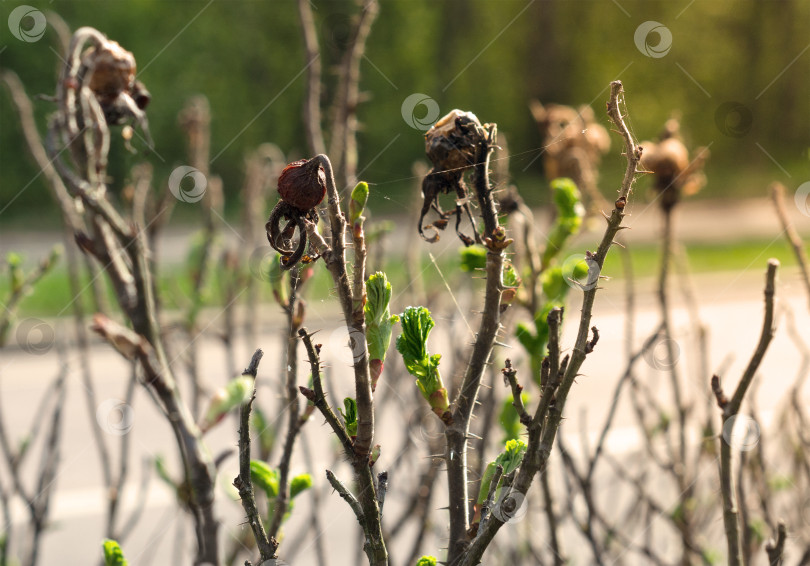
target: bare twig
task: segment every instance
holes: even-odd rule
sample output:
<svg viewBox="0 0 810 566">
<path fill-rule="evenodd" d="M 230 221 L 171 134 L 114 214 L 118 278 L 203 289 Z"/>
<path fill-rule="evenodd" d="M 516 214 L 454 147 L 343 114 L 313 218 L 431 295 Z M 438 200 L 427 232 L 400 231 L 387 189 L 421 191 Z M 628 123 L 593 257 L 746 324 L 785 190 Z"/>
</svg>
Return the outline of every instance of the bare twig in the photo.
<svg viewBox="0 0 810 566">
<path fill-rule="evenodd" d="M 787 536 L 787 530 L 784 522 L 780 521 L 778 524 L 775 540 L 771 539 L 766 543 L 765 547 L 770 566 L 782 566 L 784 562 L 784 549 Z"/>
<path fill-rule="evenodd" d="M 256 505 L 250 471 L 251 452 L 250 447 L 250 416 L 252 403 L 255 398 L 255 386 L 249 402 L 243 403 L 240 410 L 239 447 L 239 475 L 234 479 L 233 484 L 238 490 L 241 502 L 247 517 L 247 521 L 253 532 L 260 554 L 260 561 L 276 558 L 275 552 L 278 546 L 276 540 L 265 533 L 261 518 Z M 255 380 L 259 363 L 263 355 L 262 350 L 258 349 L 254 354 L 248 367 L 242 374 L 251 375 Z"/>
<path fill-rule="evenodd" d="M 518 414 L 521 423 L 527 426 L 531 421 L 531 417 L 526 411 L 522 398 L 523 387 L 518 382 L 516 375 L 516 370 L 512 367 L 510 359 L 505 359 L 505 366 L 502 371 L 504 377 L 509 383 L 512 393 L 513 400 L 512 404 Z"/>
<path fill-rule="evenodd" d="M 308 399 L 316 404 L 332 427 L 345 449 L 354 469 L 358 486 L 358 498 L 363 510 L 365 539 L 364 548 L 371 566 L 385 566 L 389 560 L 383 537 L 375 480 L 370 467 L 370 456 L 374 432 L 374 412 L 363 306 L 364 296 L 354 297 L 347 272 L 347 263 L 345 251 L 346 218 L 340 208 L 340 197 L 335 184 L 332 166 L 327 156 L 319 155 L 312 159 L 323 168 L 326 179 L 327 210 L 329 218 L 330 236 L 329 243 L 318 233 L 316 224 L 304 219 L 305 225 L 311 244 L 323 258 L 334 282 L 346 325 L 352 342 L 354 378 L 358 417 L 357 435 L 352 443 L 342 426 L 334 426 L 328 413 L 322 390 L 312 391 L 301 389 Z M 310 344 L 307 348 L 313 373 L 318 363 L 317 352 Z M 365 287 L 361 286 L 364 294 Z"/>
<path fill-rule="evenodd" d="M 366 523 L 362 508 L 359 502 L 330 470 L 326 470 L 326 476 L 330 484 L 349 505 L 354 513 L 361 527 L 366 528 Z"/>
<path fill-rule="evenodd" d="M 342 423 L 337 417 L 327 402 L 325 396 L 321 380 L 320 363 L 319 355 L 320 345 L 314 345 L 311 339 L 312 335 L 307 333 L 306 328 L 302 328 L 297 331 L 304 343 L 307 352 L 310 365 L 313 382 L 313 390 L 309 390 L 304 387 L 299 387 L 299 389 L 304 396 L 315 405 L 324 417 L 341 443 L 345 451 L 349 454 L 353 452 L 353 447 L 352 442 Z"/>
<path fill-rule="evenodd" d="M 810 305 L 810 267 L 804 245 L 789 216 L 784 202 L 785 188 L 781 183 L 773 183 L 770 187 L 770 192 L 776 212 L 783 229 L 786 238 L 792 248 L 801 272 L 803 282 L 808 295 L 808 300 Z"/>
<path fill-rule="evenodd" d="M 218 522 L 213 513 L 214 464 L 201 439 L 200 433 L 180 395 L 167 358 L 157 319 L 153 280 L 146 237 L 142 227 L 122 217 L 106 197 L 106 166 L 110 142 L 110 132 L 107 117 L 99 99 L 90 88 L 90 79 L 94 73 L 93 54 L 110 47 L 108 40 L 96 30 L 87 27 L 78 29 L 72 39 L 56 90 L 57 112 L 50 121 L 46 146 L 50 158 L 70 192 L 82 200 L 91 233 L 77 232 L 76 239 L 83 251 L 94 256 L 104 268 L 113 284 L 118 302 L 134 330 L 129 330 L 103 316 L 96 318 L 97 330 L 120 351 L 138 359 L 144 371 L 145 383 L 152 389 L 174 432 L 191 494 L 188 509 L 194 517 L 197 540 L 197 563 L 218 562 L 217 540 Z M 68 147 L 72 165 L 64 164 L 57 140 Z M 141 125 L 145 125 L 145 114 L 135 106 L 134 117 Z"/>
<path fill-rule="evenodd" d="M 775 276 L 780 263 L 772 258 L 768 263 L 765 290 L 765 313 L 759 342 L 731 399 L 726 400 L 715 377 L 712 381 L 712 388 L 722 410 L 722 424 L 725 433 L 726 423 L 738 413 L 745 395 L 766 352 L 774 333 L 774 310 Z M 729 430 L 721 441 L 720 474 L 724 524 L 728 546 L 728 559 L 730 566 L 741 566 L 743 562 L 743 552 L 732 467 L 732 444 Z"/>
<path fill-rule="evenodd" d="M 294 446 L 302 425 L 299 403 L 297 381 L 299 330 L 303 322 L 305 307 L 298 295 L 300 269 L 296 266 L 290 270 L 290 294 L 286 308 L 288 326 L 286 338 L 287 342 L 285 366 L 286 370 L 286 408 L 288 415 L 287 432 L 279 465 L 279 488 L 274 507 L 275 511 L 268 529 L 268 536 L 276 537 L 289 504 L 289 476 Z"/>
<path fill-rule="evenodd" d="M 536 473 L 545 471 L 552 446 L 562 418 L 562 411 L 569 391 L 587 354 L 586 348 L 589 341 L 591 315 L 597 290 L 595 285 L 585 290 L 577 337 L 569 361 L 561 363 L 558 373 L 562 376 L 559 385 L 554 392 L 554 405 L 549 407 L 548 414 L 539 412 L 544 403 L 539 405 L 529 429 L 527 451 L 512 488 L 524 496 L 530 487 Z M 607 218 L 607 228 L 596 253 L 591 254 L 593 269 L 601 270 L 606 256 L 621 226 L 624 215 L 624 210 L 636 176 L 642 148 L 637 146 L 626 124 L 620 108 L 623 104 L 623 89 L 621 81 L 613 81 L 611 85 L 611 91 L 607 110 L 610 118 L 624 139 L 627 167 L 612 214 Z M 477 536 L 464 553 L 459 562 L 462 566 L 473 566 L 480 563 L 482 555 L 504 522 L 494 516 L 484 528 L 480 528 Z"/>
<path fill-rule="evenodd" d="M 373 23 L 379 12 L 378 0 L 364 0 L 353 31 L 351 40 L 343 57 L 337 90 L 334 102 L 329 152 L 335 162 L 339 178 L 345 187 L 350 187 L 356 182 L 357 152 L 356 134 L 358 126 L 356 112 L 360 99 L 359 94 L 360 62 L 365 53 L 366 42 Z"/>
<path fill-rule="evenodd" d="M 486 262 L 486 286 L 483 312 L 478 332 L 462 381 L 451 407 L 452 419 L 445 432 L 447 443 L 445 456 L 448 476 L 450 523 L 448 554 L 447 562 L 451 565 L 457 564 L 469 543 L 467 532 L 469 528 L 470 506 L 468 491 L 467 447 L 470 423 L 485 369 L 489 361 L 500 326 L 501 296 L 504 289 L 502 278 L 504 259 L 504 249 L 492 243 L 500 236 L 506 238 L 499 223 L 489 179 L 489 164 L 495 141 L 495 125 L 490 125 L 488 134 L 480 136 L 476 145 L 473 175 L 473 184 L 484 222 L 484 236 L 489 243 Z"/>
<path fill-rule="evenodd" d="M 321 58 L 316 29 L 310 0 L 298 0 L 299 15 L 308 64 L 307 71 L 307 94 L 304 109 L 304 122 L 308 145 L 312 154 L 324 154 L 326 150 L 321 124 L 321 112 L 320 103 L 322 82 L 321 81 Z"/>
<path fill-rule="evenodd" d="M 10 500 L 15 495 L 24 501 L 28 517 L 28 529 L 27 556 L 24 564 L 36 565 L 40 547 L 40 540 L 44 531 L 48 526 L 48 514 L 57 470 L 60 460 L 62 421 L 66 392 L 65 383 L 69 368 L 64 364 L 35 413 L 38 417 L 31 428 L 24 443 L 16 451 L 12 448 L 5 427 L 4 421 L 0 418 L 0 446 L 12 484 L 8 493 L 0 484 L 0 500 L 2 504 L 6 531 L 3 552 L 7 554 L 13 529 L 10 510 Z M 39 431 L 44 424 L 49 424 L 34 485 L 30 492 L 24 483 L 21 467 L 27 455 L 32 453 L 27 449 L 37 441 Z M 46 408 L 50 405 L 54 405 L 47 414 Z"/>
</svg>

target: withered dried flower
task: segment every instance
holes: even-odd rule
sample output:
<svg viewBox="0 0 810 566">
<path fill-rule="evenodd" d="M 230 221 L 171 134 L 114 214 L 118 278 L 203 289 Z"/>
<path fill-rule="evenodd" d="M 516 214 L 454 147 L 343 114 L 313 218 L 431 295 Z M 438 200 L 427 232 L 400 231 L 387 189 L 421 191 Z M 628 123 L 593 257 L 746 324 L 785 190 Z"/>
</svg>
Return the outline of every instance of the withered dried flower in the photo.
<svg viewBox="0 0 810 566">
<path fill-rule="evenodd" d="M 675 119 L 670 119 L 666 123 L 657 143 L 653 142 L 642 142 L 643 151 L 641 161 L 641 166 L 654 175 L 653 190 L 660 194 L 660 202 L 663 209 L 669 210 L 675 206 L 683 196 L 688 196 L 699 191 L 705 183 L 705 177 L 702 171 L 705 163 L 709 156 L 708 148 L 697 148 L 691 161 L 689 153 L 680 136 L 680 123 Z"/>
<path fill-rule="evenodd" d="M 308 242 L 306 234 L 305 220 L 317 223 L 318 219 L 317 207 L 322 201 L 326 192 L 326 174 L 317 159 L 304 160 L 292 162 L 284 168 L 278 180 L 278 190 L 281 198 L 272 211 L 266 225 L 267 238 L 272 247 L 281 254 L 281 269 L 289 269 L 303 258 Z M 298 228 L 297 244 L 292 243 Z M 306 256 L 307 262 L 312 261 L 317 257 Z"/>
<path fill-rule="evenodd" d="M 122 125 L 133 119 L 148 133 L 144 110 L 152 99 L 144 84 L 135 79 L 137 67 L 133 54 L 122 47 L 115 41 L 107 40 L 97 45 L 89 48 L 82 54 L 82 66 L 90 73 L 88 86 L 95 95 L 103 111 L 108 125 Z"/>
<path fill-rule="evenodd" d="M 304 159 L 292 163 L 286 166 L 281 173 L 278 180 L 278 190 L 281 197 L 285 202 L 301 210 L 308 210 L 316 207 L 324 198 L 326 191 L 326 176 L 322 167 L 313 160 Z"/>
<path fill-rule="evenodd" d="M 534 99 L 530 104 L 530 109 L 543 138 L 543 165 L 546 178 L 550 181 L 562 177 L 571 178 L 588 199 L 590 212 L 596 212 L 603 198 L 598 188 L 598 168 L 602 155 L 606 154 L 610 147 L 610 138 L 608 132 L 596 119 L 593 109 L 587 105 L 583 105 L 578 108 L 555 104 L 542 104 Z"/>
<path fill-rule="evenodd" d="M 419 234 L 427 241 L 434 242 L 439 239 L 438 230 L 443 230 L 447 225 L 451 215 L 456 214 L 456 231 L 460 239 L 467 245 L 481 242 L 481 237 L 476 230 L 466 186 L 463 179 L 464 172 L 476 166 L 476 149 L 481 143 L 490 141 L 488 131 L 473 113 L 453 110 L 438 121 L 426 134 L 426 154 L 433 164 L 432 168 L 423 180 L 422 189 L 423 202 L 418 227 Z M 448 194 L 454 191 L 457 196 L 455 211 L 444 211 L 439 204 L 438 199 L 441 194 Z M 459 231 L 462 211 L 466 213 L 474 229 L 474 239 Z M 423 231 L 423 221 L 432 208 L 440 218 L 425 227 L 437 232 L 428 238 Z"/>
</svg>

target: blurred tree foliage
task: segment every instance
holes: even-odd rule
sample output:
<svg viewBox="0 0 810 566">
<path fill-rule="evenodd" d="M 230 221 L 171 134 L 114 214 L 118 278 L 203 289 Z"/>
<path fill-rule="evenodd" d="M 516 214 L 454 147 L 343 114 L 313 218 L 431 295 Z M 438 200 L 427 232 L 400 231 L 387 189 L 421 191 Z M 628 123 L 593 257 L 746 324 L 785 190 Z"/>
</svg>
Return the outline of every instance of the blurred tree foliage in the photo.
<svg viewBox="0 0 810 566">
<path fill-rule="evenodd" d="M 484 121 L 496 122 L 509 139 L 513 173 L 528 191 L 529 202 L 541 200 L 540 136 L 527 108 L 529 98 L 574 105 L 591 103 L 603 124 L 607 83 L 619 77 L 633 97 L 633 128 L 640 139 L 652 138 L 674 110 L 679 112 L 689 145 L 711 145 L 710 194 L 753 194 L 765 189 L 743 172 L 761 171 L 764 178 L 807 178 L 810 66 L 810 3 L 798 0 L 693 2 L 513 0 L 382 0 L 380 15 L 372 31 L 362 68 L 362 90 L 368 97 L 358 110 L 363 127 L 359 135 L 361 176 L 373 184 L 371 208 L 384 209 L 386 204 L 410 205 L 413 186 L 411 163 L 424 158 L 421 132 L 411 128 L 402 117 L 402 101 L 412 93 L 425 93 L 437 102 L 443 114 L 455 107 L 473 111 Z M 36 9 L 57 11 L 72 27 L 93 25 L 136 54 L 140 77 L 154 96 L 148 112 L 157 150 L 149 156 L 162 187 L 172 168 L 185 162 L 185 147 L 176 116 L 186 99 L 197 92 L 207 95 L 212 107 L 213 172 L 223 177 L 232 208 L 241 183 L 244 152 L 267 140 L 277 143 L 293 159 L 307 152 L 301 123 L 305 58 L 294 0 L 52 0 L 25 0 Z M 43 216 L 44 180 L 27 154 L 7 91 L 0 89 L 0 207 L 4 221 Z M 39 41 L 27 44 L 9 35 L 6 20 L 19 1 L 0 4 L 3 26 L 0 65 L 19 73 L 31 95 L 52 93 L 59 45 L 51 28 Z M 313 0 L 324 60 L 324 103 L 331 101 L 337 63 L 349 33 L 354 1 Z M 673 38 L 671 51 L 661 58 L 645 57 L 634 43 L 635 28 L 651 19 L 668 26 Z M 744 122 L 737 137 L 722 132 L 723 124 L 747 119 L 738 115 L 718 116 L 718 109 L 725 102 L 740 102 L 750 113 L 750 131 Z M 114 150 L 113 191 L 119 191 L 130 167 L 142 158 Z M 42 128 L 52 103 L 36 101 Z M 711 189 L 712 168 L 726 173 L 715 175 L 724 185 Z M 618 153 L 605 166 L 620 168 Z"/>
</svg>

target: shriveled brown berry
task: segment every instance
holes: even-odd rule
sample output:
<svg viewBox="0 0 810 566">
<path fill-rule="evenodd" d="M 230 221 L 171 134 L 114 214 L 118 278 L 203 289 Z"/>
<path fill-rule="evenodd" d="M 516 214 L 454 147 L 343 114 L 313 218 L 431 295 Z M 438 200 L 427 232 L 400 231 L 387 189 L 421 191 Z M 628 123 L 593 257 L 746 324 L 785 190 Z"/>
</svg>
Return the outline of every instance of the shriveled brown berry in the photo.
<svg viewBox="0 0 810 566">
<path fill-rule="evenodd" d="M 135 80 L 136 64 L 133 54 L 122 47 L 115 41 L 108 41 L 101 45 L 90 49 L 84 55 L 84 64 L 93 69 L 93 73 L 90 79 L 90 88 L 96 95 L 103 106 L 110 103 L 118 97 L 118 95 L 131 89 Z"/>
<path fill-rule="evenodd" d="M 471 134 L 481 129 L 481 124 L 477 117 L 471 112 L 465 112 L 455 109 L 440 119 L 425 135 L 427 155 L 435 167 L 440 170 L 452 170 L 470 168 L 475 164 L 475 144 L 478 140 Z"/>
<path fill-rule="evenodd" d="M 316 160 L 301 160 L 291 163 L 284 168 L 278 180 L 278 191 L 283 201 L 296 208 L 305 211 L 315 208 L 324 198 L 326 191 L 326 176 L 324 170 Z"/>
</svg>

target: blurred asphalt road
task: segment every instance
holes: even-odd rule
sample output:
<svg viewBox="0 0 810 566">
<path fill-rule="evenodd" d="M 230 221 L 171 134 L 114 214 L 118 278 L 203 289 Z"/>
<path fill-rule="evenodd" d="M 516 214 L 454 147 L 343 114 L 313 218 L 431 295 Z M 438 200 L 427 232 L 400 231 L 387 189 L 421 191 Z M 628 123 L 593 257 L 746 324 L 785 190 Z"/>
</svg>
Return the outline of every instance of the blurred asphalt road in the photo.
<svg viewBox="0 0 810 566">
<path fill-rule="evenodd" d="M 694 242 L 711 242 L 722 243 L 749 239 L 776 238 L 782 232 L 769 198 L 743 200 L 733 199 L 718 201 L 685 201 L 679 206 L 675 224 L 676 238 L 685 243 Z M 10 251 L 21 253 L 29 264 L 45 256 L 54 244 L 62 241 L 61 231 L 5 231 L 0 228 L 0 257 L 4 257 Z M 638 243 L 653 241 L 660 237 L 660 213 L 656 204 L 644 203 L 640 200 L 627 206 L 629 214 L 624 223 L 633 230 L 624 237 Z M 159 262 L 177 265 L 185 260 L 193 226 L 176 227 L 169 224 L 161 234 Z M 799 232 L 804 235 L 810 235 L 810 209 L 804 215 L 792 201 L 792 191 L 787 191 L 787 208 Z M 407 216 L 394 216 L 395 232 L 391 237 L 391 241 L 406 241 L 415 227 L 414 220 Z M 220 232 L 225 242 L 238 246 L 243 244 L 235 227 L 224 226 Z M 540 235 L 546 230 L 550 220 L 547 213 L 536 212 L 537 230 Z M 437 247 L 449 244 L 456 245 L 454 237 L 443 237 Z"/>
</svg>

